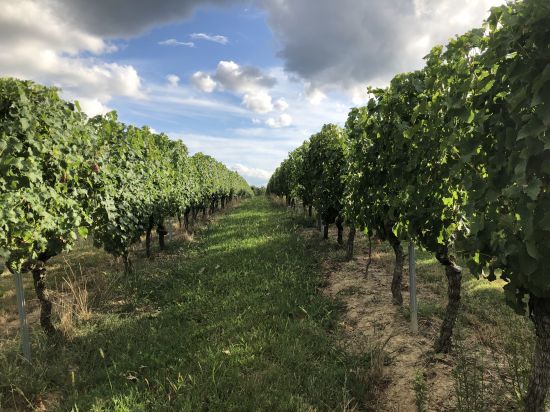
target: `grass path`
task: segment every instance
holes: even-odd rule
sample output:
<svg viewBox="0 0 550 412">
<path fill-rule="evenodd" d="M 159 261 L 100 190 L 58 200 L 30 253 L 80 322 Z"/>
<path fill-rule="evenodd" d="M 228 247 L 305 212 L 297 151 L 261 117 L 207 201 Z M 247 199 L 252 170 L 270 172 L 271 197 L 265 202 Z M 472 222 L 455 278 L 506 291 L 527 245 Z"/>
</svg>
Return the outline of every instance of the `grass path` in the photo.
<svg viewBox="0 0 550 412">
<path fill-rule="evenodd" d="M 141 258 L 135 261 L 136 277 L 116 283 L 113 301 L 93 313 L 91 319 L 78 324 L 72 338 L 51 348 L 36 332 L 34 368 L 14 363 L 16 347 L 0 349 L 0 405 L 0 409 L 37 408 L 44 406 L 48 410 L 112 411 L 287 410 L 326 410 L 365 409 L 369 363 L 368 357 L 353 357 L 337 346 L 340 334 L 337 326 L 338 304 L 317 291 L 321 282 L 319 248 L 312 242 L 304 242 L 293 219 L 284 208 L 278 207 L 262 197 L 257 197 L 218 217 L 195 242 L 172 241 L 166 255 L 150 263 Z"/>
</svg>

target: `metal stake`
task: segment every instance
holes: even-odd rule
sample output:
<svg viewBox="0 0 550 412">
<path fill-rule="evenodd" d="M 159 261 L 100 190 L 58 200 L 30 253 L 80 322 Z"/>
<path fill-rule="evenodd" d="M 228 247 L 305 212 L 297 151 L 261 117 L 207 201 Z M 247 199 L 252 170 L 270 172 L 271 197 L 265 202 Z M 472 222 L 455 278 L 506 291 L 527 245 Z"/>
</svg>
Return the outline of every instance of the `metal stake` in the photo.
<svg viewBox="0 0 550 412">
<path fill-rule="evenodd" d="M 21 273 L 17 272 L 13 272 L 16 290 L 17 305 L 18 309 L 20 323 L 21 339 L 22 349 L 23 355 L 28 362 L 32 361 L 31 360 L 31 350 L 30 337 L 29 330 L 26 317 L 26 308 L 23 285 L 22 277 Z"/>
<path fill-rule="evenodd" d="M 416 270 L 415 249 L 414 244 L 411 240 L 408 245 L 409 272 L 409 282 L 410 304 L 411 326 L 411 330 L 414 334 L 418 333 L 418 322 L 417 307 L 416 284 Z"/>
</svg>

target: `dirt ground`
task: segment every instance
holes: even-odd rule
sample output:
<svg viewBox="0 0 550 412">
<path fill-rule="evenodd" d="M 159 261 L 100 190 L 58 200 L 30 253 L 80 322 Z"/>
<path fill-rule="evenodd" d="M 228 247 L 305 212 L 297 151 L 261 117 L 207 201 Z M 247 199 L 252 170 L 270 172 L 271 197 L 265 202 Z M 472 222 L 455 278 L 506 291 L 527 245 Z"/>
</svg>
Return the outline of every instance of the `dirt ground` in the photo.
<svg viewBox="0 0 550 412">
<path fill-rule="evenodd" d="M 372 259 L 368 274 L 364 273 L 368 258 L 367 240 L 359 233 L 355 243 L 354 258 L 349 262 L 344 259 L 344 250 L 333 249 L 324 257 L 322 266 L 326 281 L 322 292 L 340 300 L 346 306 L 340 323 L 345 335 L 346 344 L 352 351 L 363 351 L 367 348 L 383 347 L 384 358 L 382 371 L 377 390 L 377 404 L 368 409 L 376 411 L 417 411 L 416 400 L 417 392 L 423 390 L 427 396 L 423 407 L 428 411 L 456 411 L 455 380 L 453 372 L 457 364 L 457 351 L 447 354 L 434 354 L 433 347 L 439 333 L 441 316 L 420 317 L 418 334 L 411 333 L 408 311 L 409 306 L 408 265 L 405 258 L 402 289 L 403 307 L 392 304 L 391 285 L 393 266 L 393 254 L 378 241 L 373 240 Z M 490 360 L 484 371 L 486 382 L 502 381 L 508 377 L 502 375 L 502 360 L 479 342 L 483 339 L 476 327 L 464 333 L 462 344 L 484 354 L 484 358 Z M 419 280 L 417 287 L 417 296 L 424 302 L 438 302 L 438 310 L 442 315 L 446 301 L 446 294 Z M 312 240 L 321 239 L 321 234 L 313 227 L 304 228 L 304 235 Z M 490 404 L 486 410 L 516 410 L 510 399 L 505 407 Z M 330 242 L 335 243 L 336 231 L 334 227 L 330 232 Z M 422 277 L 422 268 L 417 268 L 418 277 Z M 500 394 L 500 399 L 507 399 L 507 394 Z"/>
</svg>

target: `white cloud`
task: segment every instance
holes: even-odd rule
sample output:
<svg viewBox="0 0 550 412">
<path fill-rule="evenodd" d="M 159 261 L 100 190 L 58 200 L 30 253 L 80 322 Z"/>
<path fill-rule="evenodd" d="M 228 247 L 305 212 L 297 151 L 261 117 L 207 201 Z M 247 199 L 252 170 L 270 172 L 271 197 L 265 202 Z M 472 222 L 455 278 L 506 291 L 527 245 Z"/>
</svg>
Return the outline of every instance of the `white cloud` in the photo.
<svg viewBox="0 0 550 412">
<path fill-rule="evenodd" d="M 95 100 L 105 105 L 115 96 L 121 96 L 139 99 L 144 97 L 141 78 L 134 67 L 129 65 L 121 65 L 117 63 L 105 63 L 89 58 L 70 57 L 52 50 L 34 50 L 29 47 L 0 50 L 0 71 L 5 75 L 21 78 L 32 79 L 39 82 L 62 87 L 64 97 L 70 99 Z"/>
<path fill-rule="evenodd" d="M 268 127 L 273 128 L 278 128 L 287 127 L 291 125 L 292 123 L 292 118 L 289 114 L 284 113 L 283 114 L 276 118 L 268 118 L 265 123 Z"/>
<path fill-rule="evenodd" d="M 104 62 L 96 56 L 114 51 L 116 47 L 98 36 L 87 33 L 56 13 L 50 2 L 40 2 L 29 0 L 22 0 L 15 2 L 0 2 L 0 36 L 2 43 L 0 50 L 0 71 L 1 75 L 34 80 L 43 84 L 59 86 L 63 89 L 63 97 L 69 99 L 79 99 L 83 110 L 92 115 L 108 111 L 107 105 L 114 95 L 139 99 L 144 97 L 141 79 L 136 69 L 130 65 Z M 83 57 L 82 53 L 95 55 Z"/>
<path fill-rule="evenodd" d="M 192 42 L 185 42 L 179 41 L 173 38 L 162 41 L 161 41 L 157 44 L 164 46 L 183 46 L 192 48 L 196 45 Z"/>
<path fill-rule="evenodd" d="M 327 97 L 320 89 L 315 87 L 310 84 L 311 85 L 306 85 L 305 91 L 308 101 L 313 105 L 318 105 L 326 99 Z"/>
<path fill-rule="evenodd" d="M 267 113 L 273 110 L 273 105 L 271 96 L 266 92 L 261 90 L 256 92 L 246 93 L 243 97 L 242 104 L 250 110 L 256 113 L 261 113 L 259 114 Z"/>
<path fill-rule="evenodd" d="M 97 115 L 104 114 L 112 110 L 108 107 L 103 104 L 99 99 L 79 98 L 78 97 L 78 101 L 81 108 L 88 116 L 92 117 Z"/>
<path fill-rule="evenodd" d="M 232 92 L 238 95 L 242 96 L 242 104 L 250 110 L 257 113 L 268 113 L 274 109 L 274 105 L 269 90 L 276 85 L 276 79 L 257 68 L 252 66 L 242 66 L 232 61 L 220 61 L 217 66 L 215 73 L 211 75 L 200 71 L 193 74 L 190 81 L 198 88 L 203 91 L 209 93 L 215 90 Z M 277 105 L 284 106 L 285 102 L 283 98 Z"/>
<path fill-rule="evenodd" d="M 126 38 L 138 35 L 157 26 L 165 25 L 172 22 L 180 22 L 191 16 L 197 7 L 230 5 L 238 2 L 233 0 L 165 0 L 160 1 L 142 0 L 36 0 L 38 2 L 53 6 L 59 15 L 63 15 L 66 20 L 71 21 L 74 27 L 79 27 L 88 32 L 111 38 Z M 12 0 L 11 3 L 16 3 L 20 0 Z"/>
<path fill-rule="evenodd" d="M 241 164 L 237 163 L 229 167 L 233 170 L 236 171 L 241 175 L 245 177 L 252 177 L 267 180 L 270 178 L 273 172 L 269 172 L 269 171 L 257 168 L 251 168 Z"/>
<path fill-rule="evenodd" d="M 190 35 L 191 38 L 197 40 L 204 40 L 217 43 L 224 45 L 228 44 L 229 40 L 226 36 L 220 35 L 211 35 L 203 33 L 194 33 Z"/>
<path fill-rule="evenodd" d="M 194 85 L 199 89 L 205 92 L 210 93 L 214 91 L 217 85 L 210 75 L 200 71 L 198 71 L 192 75 L 191 80 Z"/>
<path fill-rule="evenodd" d="M 173 87 L 165 82 L 155 84 L 149 84 L 147 88 L 147 99 L 129 101 L 125 101 L 125 111 L 131 113 L 134 118 L 143 119 L 142 121 L 161 130 L 166 130 L 166 124 L 178 125 L 187 124 L 198 118 L 208 119 L 208 124 L 212 127 L 217 127 L 219 120 L 225 124 L 234 121 L 241 121 L 246 122 L 250 120 L 250 111 L 243 107 L 237 102 L 227 96 L 221 95 L 206 95 L 196 90 L 193 85 L 182 83 L 177 87 Z"/>
<path fill-rule="evenodd" d="M 287 110 L 289 106 L 287 102 L 284 98 L 280 98 L 276 100 L 274 104 L 274 108 L 279 111 L 283 111 Z"/>
<path fill-rule="evenodd" d="M 422 57 L 434 44 L 445 43 L 450 36 L 480 25 L 489 7 L 504 3 L 504 0 L 350 0 L 339 2 L 330 0 L 272 1 L 260 0 L 254 4 L 262 9 L 280 47 L 279 56 L 284 60 L 286 71 L 313 85 L 306 94 L 311 103 L 318 105 L 328 101 L 327 94 L 344 91 L 358 103 L 364 94 L 355 92 L 368 84 L 383 85 L 396 73 L 415 69 L 422 65 Z M 106 106 L 114 96 L 143 97 L 142 82 L 135 68 L 127 64 L 107 63 L 100 58 L 102 54 L 114 51 L 118 47 L 110 40 L 132 37 L 158 26 L 187 19 L 197 7 L 232 5 L 238 0 L 167 0 L 160 2 L 125 0 L 110 1 L 60 0 L 0 0 L 0 74 L 32 79 L 64 88 L 66 96 L 84 98 Z M 215 90 L 214 82 L 220 83 L 218 89 L 232 92 L 249 102 L 263 99 L 262 110 L 268 110 L 265 95 L 273 87 L 266 78 L 255 76 L 253 66 L 236 67 L 227 61 L 226 67 L 220 67 L 219 79 L 211 73 L 211 80 L 202 84 L 204 90 Z M 220 34 L 196 32 L 190 35 L 192 39 L 228 44 L 229 38 Z M 167 45 L 192 47 L 194 42 L 168 38 L 160 43 Z M 224 68 L 232 75 L 241 70 L 241 76 L 224 77 Z M 130 67 L 137 75 L 123 80 Z M 283 111 L 275 101 L 273 109 Z"/>
<path fill-rule="evenodd" d="M 178 116 L 177 121 L 173 121 L 175 133 L 167 130 L 172 137 L 180 137 L 192 153 L 201 151 L 211 155 L 228 165 L 239 164 L 251 169 L 274 170 L 290 151 L 298 146 L 312 134 L 318 132 L 324 123 L 336 123 L 342 126 L 352 105 L 346 95 L 331 92 L 326 94 L 326 99 L 312 110 L 303 91 L 305 83 L 292 78 L 280 67 L 263 70 L 278 81 L 271 91 L 276 96 L 283 96 L 289 107 L 285 112 L 253 115 L 244 107 L 240 107 L 233 99 L 221 100 L 229 96 L 223 94 L 205 95 L 197 92 L 199 97 L 190 98 L 194 88 L 183 85 L 176 89 L 166 87 L 155 92 L 155 100 L 143 101 L 147 114 L 171 121 L 173 112 Z M 209 125 L 207 133 L 198 133 L 191 130 L 181 131 L 179 124 L 186 124 L 186 117 L 194 118 L 199 115 L 207 119 Z M 267 184 L 267 178 L 245 176 L 251 184 Z M 282 126 L 290 121 L 279 115 L 287 115 L 291 117 L 289 126 Z M 282 125 L 278 128 L 269 127 L 268 123 L 273 126 Z"/>
<path fill-rule="evenodd" d="M 169 85 L 173 87 L 177 87 L 179 83 L 180 79 L 177 75 L 174 74 L 170 74 L 166 76 L 166 79 Z"/>
</svg>

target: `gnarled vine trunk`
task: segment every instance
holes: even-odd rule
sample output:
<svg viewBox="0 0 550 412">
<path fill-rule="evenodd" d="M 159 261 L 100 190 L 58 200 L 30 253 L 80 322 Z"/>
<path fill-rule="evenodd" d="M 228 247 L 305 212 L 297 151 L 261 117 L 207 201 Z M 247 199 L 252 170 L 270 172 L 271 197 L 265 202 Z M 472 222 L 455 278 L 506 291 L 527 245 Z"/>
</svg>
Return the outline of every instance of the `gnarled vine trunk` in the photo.
<svg viewBox="0 0 550 412">
<path fill-rule="evenodd" d="M 546 396 L 550 388 L 550 298 L 540 298 L 531 294 L 529 302 L 530 316 L 535 326 L 536 338 L 535 349 L 531 373 L 527 393 L 524 400 L 526 412 L 544 412 Z"/>
<path fill-rule="evenodd" d="M 152 255 L 151 250 L 151 235 L 154 224 L 154 221 L 153 216 L 150 216 L 147 227 L 146 228 L 146 237 L 145 241 L 146 245 L 146 255 L 149 259 Z"/>
<path fill-rule="evenodd" d="M 452 342 L 452 336 L 454 325 L 458 316 L 458 312 L 460 307 L 461 292 L 462 270 L 460 266 L 456 265 L 453 257 L 449 255 L 447 250 L 436 255 L 437 260 L 444 266 L 448 282 L 448 302 L 444 319 L 441 327 L 439 339 L 436 341 L 435 350 L 438 353 L 447 353 L 451 350 Z"/>
<path fill-rule="evenodd" d="M 393 232 L 393 224 L 388 224 L 385 229 L 386 235 L 389 242 L 394 252 L 395 257 L 395 261 L 392 282 L 391 286 L 392 298 L 393 303 L 397 305 L 403 305 L 403 299 L 401 290 L 402 286 L 403 269 L 404 261 L 404 255 L 400 240 L 398 238 Z"/>
<path fill-rule="evenodd" d="M 339 216 L 338 216 L 335 221 L 335 223 L 337 227 L 338 230 L 337 239 L 338 244 L 342 245 L 343 243 L 343 219 Z"/>
<path fill-rule="evenodd" d="M 186 210 L 184 214 L 184 225 L 185 231 L 189 233 L 189 215 L 190 211 L 188 210 Z"/>
<path fill-rule="evenodd" d="M 354 251 L 354 244 L 356 232 L 355 224 L 354 223 L 350 223 L 350 227 L 348 237 L 347 244 L 347 248 L 346 259 L 350 261 L 353 257 Z"/>
<path fill-rule="evenodd" d="M 157 230 L 159 245 L 160 250 L 165 250 L 165 237 L 168 233 L 165 227 L 164 222 L 162 219 L 157 226 Z"/>
<path fill-rule="evenodd" d="M 57 329 L 54 327 L 51 319 L 52 315 L 52 304 L 48 297 L 48 294 L 45 282 L 47 272 L 46 267 L 46 263 L 50 256 L 42 254 L 37 261 L 33 262 L 31 269 L 35 291 L 40 304 L 40 324 L 47 336 L 51 337 L 57 334 Z"/>
<path fill-rule="evenodd" d="M 326 223 L 324 224 L 323 237 L 324 240 L 328 240 L 329 229 L 329 225 L 330 224 Z"/>
<path fill-rule="evenodd" d="M 312 207 L 310 204 L 308 207 L 308 216 L 311 217 L 312 217 Z"/>
<path fill-rule="evenodd" d="M 372 262 L 372 236 L 369 232 L 368 237 L 368 254 L 367 263 L 365 269 L 365 276 L 368 276 L 370 266 Z"/>
<path fill-rule="evenodd" d="M 125 251 L 121 257 L 124 265 L 124 270 L 126 274 L 130 274 L 133 272 L 133 268 L 132 263 L 129 256 L 129 251 Z"/>
</svg>

